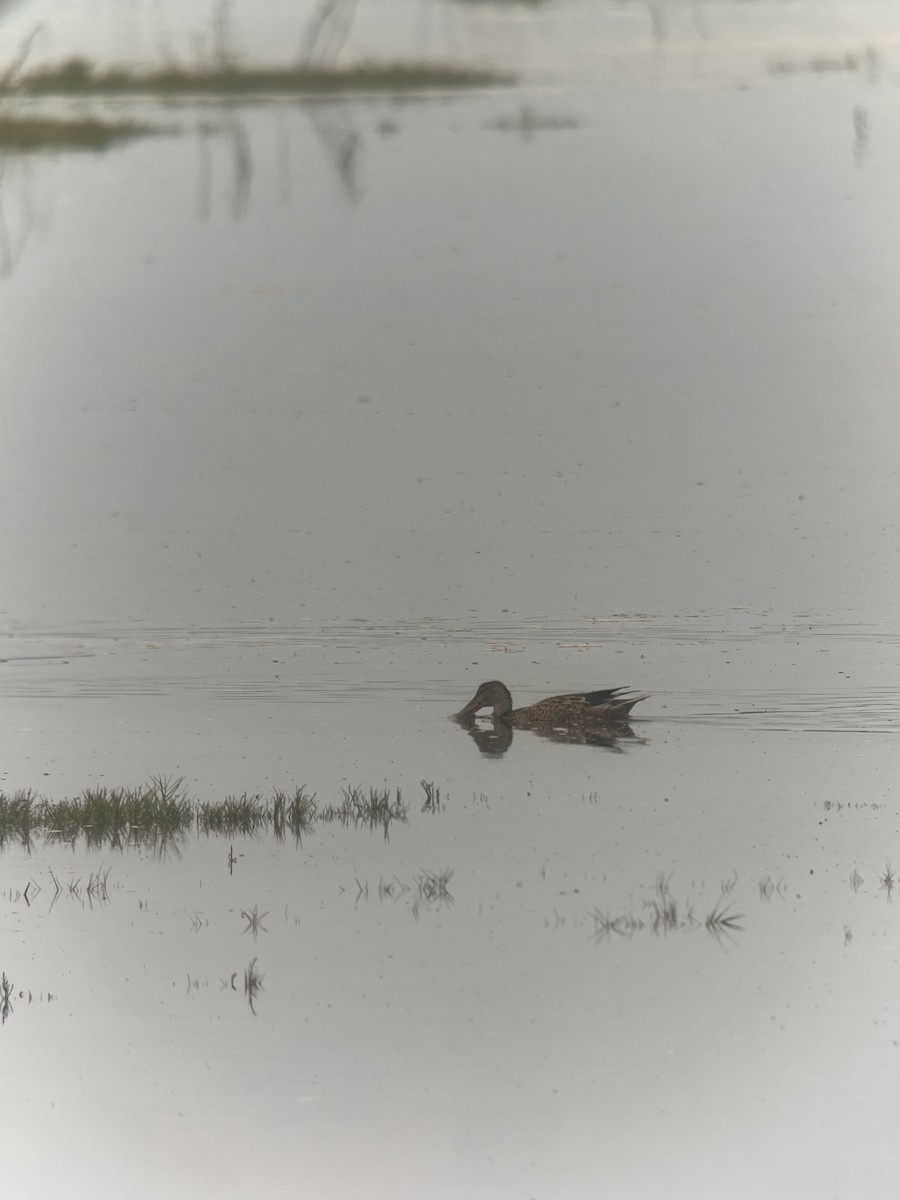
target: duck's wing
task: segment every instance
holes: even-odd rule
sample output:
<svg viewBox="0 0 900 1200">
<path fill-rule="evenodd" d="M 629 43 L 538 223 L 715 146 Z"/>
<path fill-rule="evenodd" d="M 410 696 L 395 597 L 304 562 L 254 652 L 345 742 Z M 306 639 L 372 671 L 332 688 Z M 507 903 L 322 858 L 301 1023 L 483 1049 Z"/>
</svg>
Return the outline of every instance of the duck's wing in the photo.
<svg viewBox="0 0 900 1200">
<path fill-rule="evenodd" d="M 633 707 L 641 701 L 648 698 L 648 694 L 631 692 L 626 686 L 573 695 L 567 702 L 571 705 L 581 707 L 587 719 L 594 713 L 598 719 L 620 720 L 626 718 Z"/>
<path fill-rule="evenodd" d="M 591 706 L 603 705 L 616 702 L 625 698 L 622 694 L 628 691 L 628 687 L 617 687 L 606 689 L 598 690 L 582 694 L 573 695 L 572 699 L 583 699 L 585 703 Z"/>
</svg>

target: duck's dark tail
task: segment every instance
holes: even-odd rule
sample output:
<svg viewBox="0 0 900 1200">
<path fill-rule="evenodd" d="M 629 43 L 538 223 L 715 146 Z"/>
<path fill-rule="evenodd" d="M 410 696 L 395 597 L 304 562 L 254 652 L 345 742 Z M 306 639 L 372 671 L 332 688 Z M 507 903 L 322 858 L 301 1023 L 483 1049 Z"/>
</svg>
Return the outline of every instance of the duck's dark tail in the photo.
<svg viewBox="0 0 900 1200">
<path fill-rule="evenodd" d="M 637 703 L 649 698 L 649 694 L 642 693 L 623 695 L 628 690 L 625 686 L 586 693 L 585 698 L 590 705 L 600 707 L 606 710 L 609 716 L 618 719 L 625 719 Z"/>
</svg>

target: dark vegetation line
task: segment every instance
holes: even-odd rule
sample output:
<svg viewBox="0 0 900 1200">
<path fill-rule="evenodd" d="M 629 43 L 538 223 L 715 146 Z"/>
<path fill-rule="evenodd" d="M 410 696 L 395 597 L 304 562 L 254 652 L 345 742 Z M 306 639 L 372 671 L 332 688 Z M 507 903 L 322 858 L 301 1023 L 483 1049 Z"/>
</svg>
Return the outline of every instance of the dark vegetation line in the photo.
<svg viewBox="0 0 900 1200">
<path fill-rule="evenodd" d="M 39 97 L 109 97 L 129 95 L 163 98 L 191 98 L 260 97 L 280 95 L 313 96 L 348 94 L 356 92 L 404 93 L 497 86 L 514 82 L 513 77 L 492 71 L 429 65 L 367 65 L 343 68 L 300 67 L 294 68 L 209 67 L 191 70 L 175 67 L 146 71 L 115 69 L 100 71 L 79 58 L 63 64 L 17 76 L 9 71 L 0 76 L 0 103 Z M 110 121 L 93 117 L 36 116 L 0 108 L 0 148 L 20 152 L 61 149 L 102 151 L 129 139 L 170 133 L 174 130 L 129 120 Z"/>
<path fill-rule="evenodd" d="M 408 808 L 399 789 L 353 786 L 342 788 L 340 802 L 322 803 L 302 785 L 291 790 L 275 789 L 269 798 L 258 795 L 230 796 L 220 802 L 195 801 L 188 793 L 182 780 L 158 776 L 138 788 L 87 788 L 79 797 L 57 801 L 42 797 L 32 790 L 21 790 L 10 795 L 0 792 L 0 847 L 13 842 L 28 846 L 36 836 L 51 842 L 75 842 L 83 838 L 88 847 L 124 848 L 130 845 L 162 847 L 190 833 L 231 836 L 270 833 L 279 840 L 290 836 L 297 840 L 323 822 L 382 829 L 386 837 L 393 821 L 407 822 Z M 437 811 L 440 806 L 440 789 L 423 780 L 425 798 L 422 811 Z"/>
<path fill-rule="evenodd" d="M 140 94 L 160 96 L 202 96 L 240 93 L 281 94 L 323 94 L 358 91 L 412 91 L 432 89 L 460 89 L 513 84 L 513 75 L 488 69 L 424 63 L 367 63 L 344 67 L 302 65 L 286 67 L 215 65 L 190 68 L 171 66 L 150 70 L 115 68 L 100 70 L 83 58 L 75 58 L 54 66 L 40 68 L 18 75 L 0 84 L 0 95 L 62 95 L 66 96 Z"/>
<path fill-rule="evenodd" d="M 336 62 L 353 24 L 357 0 L 319 0 L 305 24 L 296 63 L 282 67 L 242 63 L 233 41 L 230 0 L 215 0 L 206 61 L 187 66 L 170 54 L 162 67 L 104 67 L 81 56 L 42 67 L 28 67 L 35 47 L 47 37 L 46 23 L 40 20 L 22 41 L 15 55 L 0 67 L 0 149 L 19 153 L 58 149 L 102 151 L 128 139 L 175 131 L 129 121 L 107 121 L 92 117 L 32 115 L 12 109 L 30 98 L 54 97 L 71 98 L 138 96 L 167 100 L 179 98 L 269 98 L 279 95 L 311 98 L 355 93 L 406 94 L 497 86 L 516 82 L 509 72 L 429 62 L 361 63 L 341 67 Z"/>
<path fill-rule="evenodd" d="M 104 121 L 93 118 L 72 119 L 45 117 L 34 117 L 0 113 L 0 148 L 22 152 L 59 149 L 101 151 L 130 139 L 163 133 L 168 131 L 131 121 Z"/>
</svg>

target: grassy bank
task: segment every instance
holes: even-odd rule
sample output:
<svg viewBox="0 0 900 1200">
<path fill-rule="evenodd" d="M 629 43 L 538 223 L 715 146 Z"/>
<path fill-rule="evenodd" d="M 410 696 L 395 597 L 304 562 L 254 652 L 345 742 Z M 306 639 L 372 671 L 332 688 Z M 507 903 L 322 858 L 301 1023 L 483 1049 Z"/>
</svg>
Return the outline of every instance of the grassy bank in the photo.
<svg viewBox="0 0 900 1200">
<path fill-rule="evenodd" d="M 411 92 L 498 86 L 515 82 L 511 75 L 484 69 L 473 69 L 436 64 L 364 64 L 348 67 L 324 67 L 306 66 L 275 68 L 229 65 L 188 69 L 177 67 L 149 70 L 116 68 L 102 70 L 83 59 L 73 59 L 61 64 L 16 75 L 0 89 L 0 96 L 7 94 L 82 96 L 89 95 L 148 95 L 160 97 L 179 97 L 283 94 L 316 95 L 356 92 Z"/>
</svg>

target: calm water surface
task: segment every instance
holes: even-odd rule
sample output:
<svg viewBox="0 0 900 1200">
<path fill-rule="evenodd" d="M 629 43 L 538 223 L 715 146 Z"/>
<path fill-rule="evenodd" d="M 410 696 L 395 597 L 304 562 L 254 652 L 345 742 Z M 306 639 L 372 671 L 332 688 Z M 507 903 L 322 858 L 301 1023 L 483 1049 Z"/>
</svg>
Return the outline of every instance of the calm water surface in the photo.
<svg viewBox="0 0 900 1200">
<path fill-rule="evenodd" d="M 187 835 L 160 853 L 39 839 L 0 850 L 0 969 L 13 986 L 2 1030 L 4 1184 L 16 1195 L 419 1197 L 809 1198 L 882 1194 L 900 1169 L 894 1138 L 900 1022 L 893 862 L 900 862 L 897 780 L 900 686 L 896 338 L 900 308 L 900 105 L 889 6 L 390 6 L 383 21 L 361 7 L 345 54 L 413 54 L 516 67 L 518 87 L 447 96 L 240 105 L 120 103 L 115 110 L 166 126 L 165 134 L 99 155 L 7 156 L 2 163 L 0 454 L 0 787 L 53 797 L 178 775 L 198 802 L 304 784 L 326 803 L 354 784 L 402 789 L 410 815 L 388 831 L 320 825 L 300 842 Z M 520 704 L 560 691 L 626 684 L 647 692 L 628 737 L 605 745 L 565 745 L 519 730 L 499 755 L 447 719 L 487 678 L 503 678 Z M 96 21 L 48 5 L 8 9 L 0 33 L 7 58 L 42 13 L 56 36 L 34 50 L 143 61 L 211 35 L 208 13 L 107 4 Z M 249 54 L 292 43 L 297 16 L 274 3 L 261 21 L 234 6 L 231 37 Z M 441 788 L 441 810 L 423 811 L 422 779 Z M 442 895 L 422 891 L 429 873 L 453 872 Z M 854 69 L 821 68 L 850 54 Z"/>
</svg>

